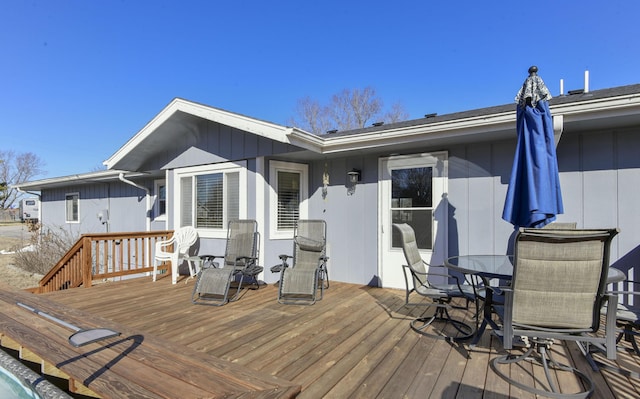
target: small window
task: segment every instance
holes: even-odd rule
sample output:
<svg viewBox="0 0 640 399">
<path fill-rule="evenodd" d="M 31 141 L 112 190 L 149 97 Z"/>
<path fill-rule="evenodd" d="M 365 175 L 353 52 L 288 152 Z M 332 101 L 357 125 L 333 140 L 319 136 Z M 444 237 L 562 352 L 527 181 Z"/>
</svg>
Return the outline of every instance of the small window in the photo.
<svg viewBox="0 0 640 399">
<path fill-rule="evenodd" d="M 66 194 L 65 199 L 66 222 L 79 222 L 79 193 L 72 193 L 70 194 Z"/>
<path fill-rule="evenodd" d="M 166 219 L 166 185 L 164 180 L 159 180 L 155 182 L 156 201 L 155 206 L 155 219 Z"/>
<path fill-rule="evenodd" d="M 27 206 L 35 206 L 36 204 L 35 205 L 35 200 L 26 200 L 25 203 Z"/>
<path fill-rule="evenodd" d="M 270 161 L 271 197 L 270 201 L 271 209 L 271 227 L 270 232 L 272 238 L 291 238 L 296 224 L 299 219 L 307 218 L 308 175 L 308 166 L 303 164 L 288 163 L 277 161 Z"/>
</svg>

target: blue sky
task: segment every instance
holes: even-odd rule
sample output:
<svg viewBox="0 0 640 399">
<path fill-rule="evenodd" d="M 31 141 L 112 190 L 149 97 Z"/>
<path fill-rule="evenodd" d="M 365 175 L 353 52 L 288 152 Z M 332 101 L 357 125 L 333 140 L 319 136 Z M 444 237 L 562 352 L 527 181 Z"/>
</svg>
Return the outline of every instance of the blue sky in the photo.
<svg viewBox="0 0 640 399">
<path fill-rule="evenodd" d="M 539 65 L 539 72 L 554 96 L 559 94 L 561 78 L 566 91 L 583 88 L 585 70 L 589 70 L 591 90 L 640 83 L 640 2 L 633 0 L 535 1 L 351 1 L 347 0 L 301 1 L 174 1 L 3 0 L 0 10 L 0 131 L 2 149 L 34 153 L 44 160 L 46 173 L 38 178 L 63 176 L 94 171 L 176 96 L 242 114 L 286 125 L 299 98 L 309 96 L 323 102 L 340 90 L 372 86 L 387 105 L 400 101 L 412 119 L 434 112 L 440 114 L 511 103 L 532 64 Z"/>
</svg>

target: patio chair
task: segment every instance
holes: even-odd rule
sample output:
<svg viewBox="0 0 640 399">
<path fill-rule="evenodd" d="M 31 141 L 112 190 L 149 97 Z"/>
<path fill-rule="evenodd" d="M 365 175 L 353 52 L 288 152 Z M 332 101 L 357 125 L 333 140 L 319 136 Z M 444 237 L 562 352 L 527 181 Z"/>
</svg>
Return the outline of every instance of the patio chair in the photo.
<svg viewBox="0 0 640 399">
<path fill-rule="evenodd" d="M 326 255 L 326 222 L 322 220 L 299 220 L 294 231 L 294 244 L 293 255 L 280 255 L 281 265 L 275 270 L 280 269 L 280 276 L 278 294 L 278 302 L 284 304 L 303 304 L 310 305 L 315 303 L 317 299 L 317 291 L 321 290 L 319 299 L 322 299 L 325 287 L 325 281 L 328 277 L 327 266 L 328 257 Z M 291 265 L 287 262 L 292 259 Z"/>
<path fill-rule="evenodd" d="M 617 336 L 615 341 L 618 348 L 640 357 L 640 349 L 635 338 L 640 335 L 640 281 L 625 280 L 619 283 L 628 290 L 621 291 L 619 290 L 609 292 L 609 294 L 617 296 L 619 301 L 617 305 L 615 317 L 616 318 Z M 640 378 L 640 373 L 603 363 L 594 359 L 594 370 L 601 368 L 617 372 L 636 379 Z M 602 314 L 608 313 L 608 305 L 602 309 Z M 620 342 L 624 340 L 627 346 L 621 347 Z"/>
<path fill-rule="evenodd" d="M 425 332 L 434 322 L 441 322 L 452 325 L 459 333 L 454 337 L 445 337 L 450 340 L 462 340 L 470 338 L 476 330 L 464 322 L 451 318 L 449 314 L 449 309 L 467 309 L 469 300 L 475 300 L 474 287 L 461 284 L 457 276 L 444 273 L 438 273 L 428 270 L 431 266 L 422 259 L 416 240 L 413 228 L 405 223 L 402 224 L 393 224 L 393 228 L 401 235 L 402 246 L 407 264 L 403 265 L 403 269 L 406 287 L 405 298 L 405 306 L 419 306 L 435 307 L 434 315 L 416 318 L 410 322 L 411 328 L 418 333 L 429 336 L 436 335 Z M 421 296 L 431 299 L 432 303 L 426 302 L 411 303 L 409 299 L 411 293 L 416 293 Z M 456 305 L 451 301 L 455 298 L 465 298 L 466 306 Z M 441 282 L 432 282 L 437 278 Z M 476 307 L 476 317 L 478 312 Z"/>
<path fill-rule="evenodd" d="M 235 220 L 229 222 L 228 227 L 225 254 L 220 256 L 212 255 L 202 255 L 203 266 L 198 274 L 192 295 L 192 303 L 197 304 L 205 304 L 217 306 L 222 306 L 228 302 L 237 300 L 242 289 L 242 285 L 246 277 L 252 278 L 259 289 L 257 276 L 263 269 L 257 265 L 257 255 L 258 241 L 257 222 L 253 220 Z M 229 298 L 230 285 L 239 277 L 237 286 L 233 296 Z M 215 260 L 219 258 L 223 261 L 219 264 Z"/>
<path fill-rule="evenodd" d="M 171 238 L 167 240 L 159 241 L 155 243 L 155 248 L 153 270 L 153 281 L 156 282 L 157 268 L 160 263 L 170 261 L 172 272 L 172 284 L 176 284 L 179 273 L 178 268 L 182 260 L 189 256 L 189 251 L 192 245 L 194 245 L 198 239 L 198 232 L 191 226 L 182 227 L 175 231 Z"/>
<path fill-rule="evenodd" d="M 634 287 L 630 291 L 614 291 L 610 293 L 616 295 L 620 295 L 624 297 L 623 303 L 619 303 L 616 312 L 616 321 L 617 327 L 621 329 L 616 340 L 617 344 L 624 338 L 625 342 L 629 343 L 636 355 L 640 356 L 640 350 L 635 337 L 640 335 L 640 281 L 634 281 L 626 280 L 621 283 L 627 286 Z"/>
<path fill-rule="evenodd" d="M 600 311 L 606 300 L 615 309 L 617 302 L 617 296 L 605 293 L 609 263 L 609 249 L 612 238 L 618 233 L 618 229 L 586 230 L 574 230 L 520 229 L 516 237 L 512 286 L 504 290 L 506 296 L 501 334 L 505 350 L 511 351 L 516 343 L 524 346 L 524 353 L 499 356 L 492 360 L 491 367 L 502 378 L 511 384 L 531 393 L 556 398 L 587 398 L 593 393 L 594 383 L 587 374 L 571 366 L 559 363 L 552 356 L 551 346 L 554 340 L 573 341 L 585 347 L 588 355 L 590 345 L 602 348 L 609 359 L 615 359 L 615 310 L 607 313 L 604 336 L 593 334 L 598 331 L 600 323 Z M 517 381 L 510 377 L 510 365 L 518 362 L 529 362 L 543 367 L 547 383 L 534 376 L 531 365 L 520 367 L 532 373 L 532 385 L 526 385 L 520 377 Z M 555 372 L 571 372 L 582 381 L 586 389 L 576 393 L 560 393 L 554 381 Z"/>
</svg>

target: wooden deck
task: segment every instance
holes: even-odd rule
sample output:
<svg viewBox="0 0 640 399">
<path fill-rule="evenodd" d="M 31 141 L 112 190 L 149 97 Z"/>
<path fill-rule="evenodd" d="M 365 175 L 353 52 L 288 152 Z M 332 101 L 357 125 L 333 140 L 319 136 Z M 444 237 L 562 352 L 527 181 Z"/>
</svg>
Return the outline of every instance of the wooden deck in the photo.
<svg viewBox="0 0 640 399">
<path fill-rule="evenodd" d="M 485 334 L 476 348 L 471 352 L 465 344 L 452 344 L 446 341 L 418 335 L 409 328 L 409 321 L 425 309 L 402 307 L 404 291 L 367 287 L 333 282 L 324 299 L 312 306 L 279 305 L 276 300 L 276 287 L 272 285 L 246 291 L 238 301 L 219 307 L 193 305 L 189 300 L 194 280 L 171 285 L 168 276 L 153 283 L 150 277 L 38 295 L 43 298 L 68 306 L 125 327 L 129 333 L 144 336 L 144 342 L 168 342 L 166 350 L 188 356 L 193 353 L 226 362 L 237 369 L 256 374 L 256 385 L 278 384 L 290 393 L 301 387 L 299 398 L 494 398 L 501 399 L 534 397 L 507 384 L 490 369 L 488 361 L 502 351 L 499 341 L 490 333 Z M 575 344 L 553 345 L 556 357 L 575 364 L 594 379 L 597 387 L 593 398 L 640 398 L 640 380 L 607 371 L 592 372 Z M 622 352 L 617 364 L 632 371 L 640 372 L 640 360 Z M 559 376 L 561 390 L 573 391 L 577 383 L 571 378 Z M 513 366 L 512 373 L 525 381 L 531 379 L 532 371 Z M 196 377 L 185 375 L 183 379 L 191 381 Z M 277 379 L 269 382 L 265 375 L 273 376 Z M 470 311 L 462 317 L 471 317 Z"/>
</svg>

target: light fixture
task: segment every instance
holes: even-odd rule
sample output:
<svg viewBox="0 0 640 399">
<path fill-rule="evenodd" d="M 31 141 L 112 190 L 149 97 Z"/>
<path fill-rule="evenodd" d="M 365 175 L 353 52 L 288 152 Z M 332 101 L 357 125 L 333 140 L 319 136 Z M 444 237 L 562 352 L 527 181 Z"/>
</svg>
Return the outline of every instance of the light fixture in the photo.
<svg viewBox="0 0 640 399">
<path fill-rule="evenodd" d="M 347 172 L 348 178 L 351 184 L 352 183 L 354 185 L 361 180 L 361 171 L 357 169 L 352 169 L 351 171 Z"/>
</svg>

